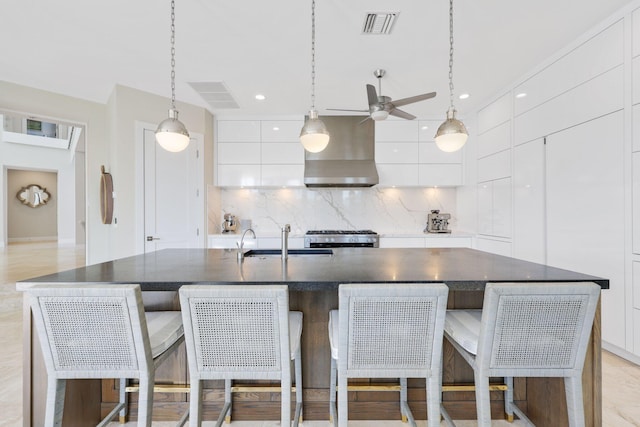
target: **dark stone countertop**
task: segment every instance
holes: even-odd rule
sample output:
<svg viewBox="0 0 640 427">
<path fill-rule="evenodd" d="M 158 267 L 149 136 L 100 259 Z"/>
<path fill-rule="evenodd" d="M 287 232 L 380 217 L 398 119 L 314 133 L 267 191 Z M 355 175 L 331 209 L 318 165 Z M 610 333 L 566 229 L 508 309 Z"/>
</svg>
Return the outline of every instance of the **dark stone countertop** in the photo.
<svg viewBox="0 0 640 427">
<path fill-rule="evenodd" d="M 445 282 L 451 290 L 464 291 L 483 290 L 486 282 L 525 282 L 594 281 L 604 289 L 609 289 L 609 280 L 579 273 L 466 248 L 443 248 L 433 249 L 421 248 L 399 249 L 375 248 L 335 248 L 332 256 L 316 255 L 290 256 L 284 265 L 279 256 L 246 258 L 238 263 L 235 250 L 221 249 L 169 249 L 120 259 L 21 281 L 16 286 L 20 291 L 32 284 L 50 282 L 61 283 L 103 283 L 118 284 L 133 283 L 140 284 L 143 291 L 155 291 L 176 290 L 183 284 L 287 284 L 292 291 L 319 291 L 336 289 L 342 283 Z"/>
</svg>

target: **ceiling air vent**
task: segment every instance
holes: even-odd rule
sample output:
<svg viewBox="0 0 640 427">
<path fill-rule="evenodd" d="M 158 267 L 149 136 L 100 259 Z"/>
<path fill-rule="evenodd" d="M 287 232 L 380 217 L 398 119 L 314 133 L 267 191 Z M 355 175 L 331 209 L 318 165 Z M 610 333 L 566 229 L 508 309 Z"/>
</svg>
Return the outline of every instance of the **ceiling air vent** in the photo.
<svg viewBox="0 0 640 427">
<path fill-rule="evenodd" d="M 189 85 L 214 109 L 238 109 L 239 106 L 223 82 L 189 82 Z"/>
<path fill-rule="evenodd" d="M 363 34 L 390 34 L 394 24 L 400 12 L 388 12 L 386 13 L 368 13 L 365 17 L 363 28 Z"/>
</svg>

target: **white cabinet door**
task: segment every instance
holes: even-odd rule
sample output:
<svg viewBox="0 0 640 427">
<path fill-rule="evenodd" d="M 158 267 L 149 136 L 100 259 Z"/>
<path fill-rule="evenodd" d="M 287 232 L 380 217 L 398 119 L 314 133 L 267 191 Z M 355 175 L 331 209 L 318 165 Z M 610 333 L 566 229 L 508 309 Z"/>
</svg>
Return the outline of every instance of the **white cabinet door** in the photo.
<svg viewBox="0 0 640 427">
<path fill-rule="evenodd" d="M 386 237 L 382 236 L 380 239 L 380 248 L 425 248 L 425 238 L 421 236 L 422 237 Z"/>
<path fill-rule="evenodd" d="M 220 120 L 216 122 L 217 126 L 217 138 L 218 142 L 260 142 L 261 138 L 261 125 L 260 121 L 238 120 Z"/>
<path fill-rule="evenodd" d="M 407 142 L 397 143 L 379 142 L 375 144 L 375 162 L 381 164 L 403 164 L 416 163 L 418 162 L 419 150 L 418 141 L 414 142 Z"/>
<path fill-rule="evenodd" d="M 514 193 L 514 216 L 513 253 L 514 257 L 532 262 L 541 263 L 546 263 L 545 244 L 545 186 L 544 138 L 514 147 L 514 173 L 513 177 Z"/>
<path fill-rule="evenodd" d="M 261 165 L 228 165 L 218 164 L 218 178 L 217 185 L 221 186 L 242 187 L 251 187 L 260 185 L 261 179 Z"/>
<path fill-rule="evenodd" d="M 625 299 L 625 278 L 624 179 L 624 121 L 622 112 L 616 112 L 547 137 L 547 253 L 547 260 L 550 265 L 610 279 L 610 289 L 602 292 L 603 340 L 625 349 Z"/>
<path fill-rule="evenodd" d="M 217 160 L 218 164 L 255 164 L 259 165 L 261 162 L 261 143 L 222 142 L 218 144 L 218 155 Z"/>
<path fill-rule="evenodd" d="M 512 224 L 512 215 L 511 178 L 505 178 L 478 184 L 478 232 L 485 235 L 510 238 L 511 236 Z"/>
<path fill-rule="evenodd" d="M 304 124 L 304 120 L 266 120 L 261 122 L 261 142 L 299 142 L 300 131 Z"/>
<path fill-rule="evenodd" d="M 375 141 L 388 142 L 407 142 L 418 141 L 419 127 L 419 122 L 415 121 L 399 120 L 390 119 L 392 120 L 379 121 L 375 122 Z"/>
<path fill-rule="evenodd" d="M 632 156 L 633 162 L 632 201 L 632 212 L 633 248 L 633 252 L 640 255 L 640 152 L 635 152 Z"/>
<path fill-rule="evenodd" d="M 507 238 L 511 237 L 512 227 L 512 197 L 511 178 L 505 178 L 493 181 L 493 210 L 492 214 L 493 222 L 493 230 L 492 235 Z"/>
<path fill-rule="evenodd" d="M 484 234 L 491 235 L 493 230 L 492 221 L 493 197 L 493 187 L 491 182 L 479 183 L 477 187 L 478 201 L 478 230 L 479 234 Z"/>
<path fill-rule="evenodd" d="M 377 169 L 379 177 L 379 184 L 382 186 L 415 186 L 419 185 L 419 164 L 377 164 Z"/>
</svg>

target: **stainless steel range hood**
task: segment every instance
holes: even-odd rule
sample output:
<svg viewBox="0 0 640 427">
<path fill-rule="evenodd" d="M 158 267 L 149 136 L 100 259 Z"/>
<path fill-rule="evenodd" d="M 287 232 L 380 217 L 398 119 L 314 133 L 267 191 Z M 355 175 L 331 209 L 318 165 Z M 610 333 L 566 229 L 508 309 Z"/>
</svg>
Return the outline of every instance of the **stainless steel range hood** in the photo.
<svg viewBox="0 0 640 427">
<path fill-rule="evenodd" d="M 319 153 L 305 152 L 305 161 L 304 184 L 308 187 L 370 187 L 379 183 L 379 179 L 375 163 L 374 121 L 370 120 L 362 122 L 366 117 L 358 116 L 323 116 L 320 117 L 327 127 L 331 136 L 330 142 L 326 149 Z"/>
</svg>

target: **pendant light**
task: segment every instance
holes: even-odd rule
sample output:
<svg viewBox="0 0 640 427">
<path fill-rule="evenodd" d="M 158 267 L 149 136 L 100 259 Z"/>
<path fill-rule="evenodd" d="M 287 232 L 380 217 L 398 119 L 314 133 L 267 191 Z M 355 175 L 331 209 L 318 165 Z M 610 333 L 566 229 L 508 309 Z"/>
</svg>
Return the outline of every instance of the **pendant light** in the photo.
<svg viewBox="0 0 640 427">
<path fill-rule="evenodd" d="M 175 1 L 171 0 L 171 93 L 171 107 L 168 111 L 168 118 L 162 121 L 159 125 L 155 133 L 156 139 L 160 146 L 166 150 L 172 152 L 179 152 L 185 149 L 189 143 L 189 134 L 183 123 L 178 120 L 178 112 L 175 107 L 175 23 Z"/>
<path fill-rule="evenodd" d="M 450 28 L 449 74 L 450 106 L 447 112 L 447 118 L 439 127 L 435 136 L 435 142 L 439 149 L 446 152 L 453 152 L 462 148 L 466 142 L 468 137 L 468 133 L 463 123 L 455 117 L 456 113 L 453 103 L 454 92 L 453 91 L 453 45 L 454 41 L 453 32 L 453 0 L 450 0 L 449 18 Z"/>
<path fill-rule="evenodd" d="M 330 139 L 330 135 L 324 123 L 318 117 L 318 113 L 315 109 L 315 0 L 312 0 L 312 25 L 311 62 L 311 108 L 307 119 L 300 133 L 300 142 L 307 151 L 314 153 L 320 152 L 326 148 Z"/>
</svg>

